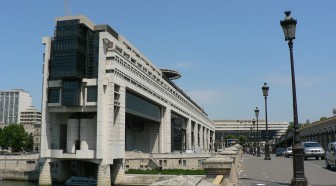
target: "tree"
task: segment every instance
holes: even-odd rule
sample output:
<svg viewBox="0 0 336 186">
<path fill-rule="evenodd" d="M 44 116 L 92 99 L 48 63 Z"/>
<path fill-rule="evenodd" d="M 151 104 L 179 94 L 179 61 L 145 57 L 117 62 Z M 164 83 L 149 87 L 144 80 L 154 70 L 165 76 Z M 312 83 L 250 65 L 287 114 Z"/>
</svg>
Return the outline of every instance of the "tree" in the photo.
<svg viewBox="0 0 336 186">
<path fill-rule="evenodd" d="M 31 148 L 30 147 L 31 140 L 29 139 L 31 138 L 25 130 L 22 124 L 11 124 L 3 128 L 2 132 L 3 140 L 3 146 L 5 149 L 12 148 L 10 149 L 14 152 L 19 152 L 23 150 L 28 149 L 27 147 Z"/>
<path fill-rule="evenodd" d="M 240 135 L 239 138 L 239 144 L 243 146 L 243 144 L 244 146 L 247 141 L 247 137 L 243 135 Z"/>
<path fill-rule="evenodd" d="M 23 147 L 24 151 L 25 151 L 29 152 L 33 150 L 34 141 L 33 140 L 33 135 L 31 132 L 28 136 L 28 133 L 26 133 L 25 140 L 24 139 L 25 143 L 22 145 L 24 145 Z"/>
<path fill-rule="evenodd" d="M 327 117 L 321 117 L 320 120 L 321 121 L 327 120 Z"/>
</svg>

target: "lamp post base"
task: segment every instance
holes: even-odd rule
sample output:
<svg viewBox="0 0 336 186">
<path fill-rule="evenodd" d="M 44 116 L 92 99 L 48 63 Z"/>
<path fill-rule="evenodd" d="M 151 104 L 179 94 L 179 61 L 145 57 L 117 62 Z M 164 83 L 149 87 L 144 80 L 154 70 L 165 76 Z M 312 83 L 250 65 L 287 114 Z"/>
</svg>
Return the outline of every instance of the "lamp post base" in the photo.
<svg viewBox="0 0 336 186">
<path fill-rule="evenodd" d="M 260 151 L 260 147 L 258 145 L 257 150 L 257 157 L 261 157 Z"/>
<path fill-rule="evenodd" d="M 268 142 L 266 142 L 265 149 L 265 156 L 264 160 L 271 160 L 269 148 L 269 146 Z"/>
<path fill-rule="evenodd" d="M 308 186 L 308 182 L 306 178 L 305 177 L 303 178 L 298 178 L 294 179 L 294 177 L 291 181 L 291 184 L 289 185 L 294 186 Z"/>
<path fill-rule="evenodd" d="M 308 186 L 308 181 L 304 173 L 304 149 L 301 143 L 295 143 L 292 149 L 293 153 L 293 177 L 291 181 L 291 186 Z"/>
</svg>

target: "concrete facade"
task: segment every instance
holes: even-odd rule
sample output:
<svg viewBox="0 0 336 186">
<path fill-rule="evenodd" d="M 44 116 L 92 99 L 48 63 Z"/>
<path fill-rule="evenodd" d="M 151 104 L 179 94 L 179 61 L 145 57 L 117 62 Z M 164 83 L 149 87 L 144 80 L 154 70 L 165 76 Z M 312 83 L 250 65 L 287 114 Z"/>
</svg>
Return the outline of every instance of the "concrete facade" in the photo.
<svg viewBox="0 0 336 186">
<path fill-rule="evenodd" d="M 254 127 L 252 120 L 214 120 L 216 131 L 216 142 L 220 142 L 225 143 L 220 145 L 224 146 L 227 144 L 225 144 L 226 142 L 222 140 L 228 135 L 233 135 L 238 136 L 242 135 L 247 137 L 247 139 L 251 139 L 252 140 L 254 139 L 254 135 L 258 128 L 259 134 L 259 138 L 261 146 L 265 145 L 266 129 L 266 124 L 265 120 L 258 120 L 258 127 L 256 121 Z M 282 134 L 287 130 L 289 123 L 287 122 L 268 122 L 268 139 L 276 141 L 275 140 L 281 137 Z"/>
<path fill-rule="evenodd" d="M 66 75 L 73 72 L 64 70 L 58 74 L 53 71 L 53 66 L 57 65 L 53 56 L 58 46 L 56 42 L 61 32 L 54 37 L 44 37 L 42 41 L 45 46 L 44 63 L 41 138 L 41 145 L 40 156 L 44 161 L 41 173 L 47 181 L 40 179 L 40 184 L 48 183 L 48 175 L 58 181 L 63 181 L 68 177 L 72 175 L 97 177 L 99 185 L 109 185 L 123 179 L 126 151 L 140 151 L 146 153 L 161 153 L 184 152 L 190 150 L 197 152 L 208 152 L 212 150 L 215 136 L 215 128 L 213 122 L 208 118 L 206 113 L 178 87 L 158 68 L 127 40 L 107 25 L 96 25 L 83 16 L 68 16 L 56 18 L 56 24 L 73 24 L 73 21 L 78 21 L 78 27 L 94 34 L 97 47 L 94 54 L 96 62 L 92 65 L 97 65 L 97 77 L 90 78 L 76 77 L 75 81 L 79 83 L 78 102 L 71 106 L 66 106 L 71 102 L 63 97 L 72 94 L 65 90 L 70 77 L 62 78 L 54 78 L 59 74 Z M 96 100 L 91 99 L 92 94 L 91 87 L 96 88 Z M 71 167 L 66 165 L 71 161 Z M 46 166 L 50 161 L 51 166 Z"/>
<path fill-rule="evenodd" d="M 324 120 L 315 122 L 310 124 L 306 124 L 301 127 L 300 130 L 300 140 L 303 141 L 314 141 L 319 142 L 324 149 L 328 149 L 327 148 L 328 143 L 336 141 L 336 115 L 332 117 L 327 118 Z"/>
<path fill-rule="evenodd" d="M 0 91 L 0 124 L 5 124 L 19 123 L 21 120 L 21 112 L 25 111 L 26 110 L 30 107 L 32 106 L 32 98 L 27 91 L 20 89 L 13 89 L 15 90 L 5 91 Z"/>
</svg>

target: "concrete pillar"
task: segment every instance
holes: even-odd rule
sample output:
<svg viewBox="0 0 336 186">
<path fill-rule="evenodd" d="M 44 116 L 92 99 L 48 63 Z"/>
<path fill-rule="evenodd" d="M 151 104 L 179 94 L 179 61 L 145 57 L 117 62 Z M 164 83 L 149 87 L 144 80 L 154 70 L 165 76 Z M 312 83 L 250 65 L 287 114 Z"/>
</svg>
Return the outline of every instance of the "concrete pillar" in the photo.
<svg viewBox="0 0 336 186">
<path fill-rule="evenodd" d="M 203 129 L 202 125 L 199 125 L 199 145 L 201 152 L 203 149 Z"/>
<path fill-rule="evenodd" d="M 194 125 L 194 150 L 196 150 L 196 147 L 197 149 L 199 143 L 198 140 L 198 127 L 197 123 L 192 124 Z"/>
<path fill-rule="evenodd" d="M 160 146 L 162 150 L 160 151 L 163 153 L 167 153 L 171 152 L 171 109 L 166 107 L 162 107 L 162 121 L 160 126 L 161 136 L 162 140 L 159 141 L 161 141 L 161 145 Z"/>
<path fill-rule="evenodd" d="M 124 179 L 125 173 L 124 174 L 123 164 L 122 162 L 116 161 L 111 167 L 111 181 L 113 185 L 121 185 Z"/>
<path fill-rule="evenodd" d="M 75 153 L 76 149 L 76 141 L 79 140 L 79 120 L 77 119 L 68 119 L 67 124 L 67 152 L 70 153 Z"/>
<path fill-rule="evenodd" d="M 186 147 L 187 145 L 186 149 L 191 149 L 192 148 L 191 145 L 192 147 L 191 143 L 192 139 L 191 141 L 191 131 L 192 125 L 191 127 L 192 123 L 191 125 L 191 119 L 189 118 L 187 122 L 187 127 L 186 131 L 187 135 L 187 140 Z"/>
<path fill-rule="evenodd" d="M 97 184 L 97 185 L 102 186 L 111 186 L 111 180 L 110 169 L 110 165 L 104 165 L 100 164 L 98 169 Z"/>
<path fill-rule="evenodd" d="M 88 141 L 89 135 L 89 131 L 88 126 L 89 128 L 89 123 L 88 119 L 80 119 L 80 124 L 79 122 L 80 128 L 80 150 L 88 150 L 89 148 Z"/>
<path fill-rule="evenodd" d="M 331 136 L 331 141 L 336 141 L 336 131 L 332 131 Z"/>
<path fill-rule="evenodd" d="M 50 165 L 50 159 L 43 159 L 41 160 L 42 168 L 40 169 L 39 184 L 40 185 L 52 185 L 52 181 Z"/>
</svg>

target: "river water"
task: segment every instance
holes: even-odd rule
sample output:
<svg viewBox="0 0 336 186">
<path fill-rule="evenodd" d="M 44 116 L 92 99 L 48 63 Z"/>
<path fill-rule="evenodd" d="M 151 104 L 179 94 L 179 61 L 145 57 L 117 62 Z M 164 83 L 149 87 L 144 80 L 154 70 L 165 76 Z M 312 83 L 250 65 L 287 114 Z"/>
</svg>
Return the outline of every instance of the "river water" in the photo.
<svg viewBox="0 0 336 186">
<path fill-rule="evenodd" d="M 36 182 L 20 181 L 2 180 L 4 181 L 0 181 L 0 186 L 38 186 L 38 183 Z M 65 184 L 54 184 L 53 182 L 53 186 L 62 186 Z"/>
</svg>

